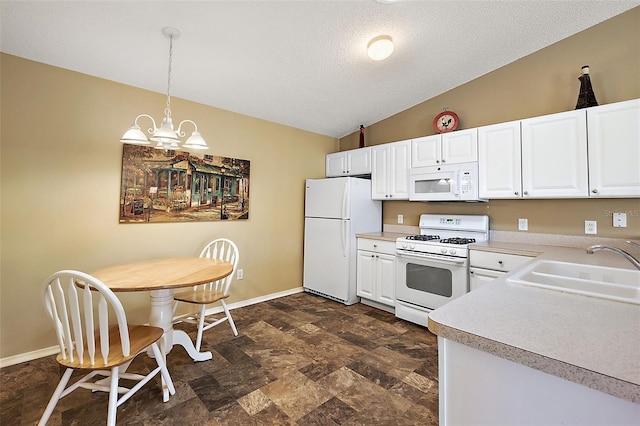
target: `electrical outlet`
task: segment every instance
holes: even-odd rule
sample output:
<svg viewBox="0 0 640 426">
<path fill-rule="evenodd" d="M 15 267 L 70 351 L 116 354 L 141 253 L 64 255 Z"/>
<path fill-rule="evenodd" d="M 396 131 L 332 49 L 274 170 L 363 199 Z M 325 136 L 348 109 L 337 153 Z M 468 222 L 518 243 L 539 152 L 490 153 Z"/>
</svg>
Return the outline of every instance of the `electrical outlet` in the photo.
<svg viewBox="0 0 640 426">
<path fill-rule="evenodd" d="M 597 221 L 587 220 L 585 222 L 585 234 L 597 234 Z"/>
<path fill-rule="evenodd" d="M 398 214 L 397 219 L 397 223 L 399 224 L 403 224 L 403 216 L 402 214 Z"/>
<path fill-rule="evenodd" d="M 242 280 L 243 278 L 243 269 L 238 269 L 237 272 L 237 280 Z"/>
<path fill-rule="evenodd" d="M 527 231 L 528 229 L 528 219 L 524 218 L 520 218 L 519 220 L 518 218 L 518 230 L 523 231 Z"/>
<path fill-rule="evenodd" d="M 624 212 L 614 212 L 613 215 L 613 227 L 627 227 L 627 214 Z"/>
</svg>

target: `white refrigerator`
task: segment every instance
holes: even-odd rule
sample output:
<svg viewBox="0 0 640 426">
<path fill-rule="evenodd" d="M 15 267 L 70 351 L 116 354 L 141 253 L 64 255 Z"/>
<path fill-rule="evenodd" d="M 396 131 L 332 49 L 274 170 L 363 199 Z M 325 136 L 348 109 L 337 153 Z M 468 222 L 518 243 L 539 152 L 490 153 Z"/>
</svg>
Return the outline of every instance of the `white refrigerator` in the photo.
<svg viewBox="0 0 640 426">
<path fill-rule="evenodd" d="M 356 295 L 356 234 L 363 233 L 380 232 L 382 228 L 382 201 L 371 200 L 371 181 L 367 179 L 347 177 L 342 178 L 310 179 L 306 180 L 305 203 L 303 286 L 306 291 L 338 301 L 348 305 L 356 303 L 360 300 Z"/>
</svg>

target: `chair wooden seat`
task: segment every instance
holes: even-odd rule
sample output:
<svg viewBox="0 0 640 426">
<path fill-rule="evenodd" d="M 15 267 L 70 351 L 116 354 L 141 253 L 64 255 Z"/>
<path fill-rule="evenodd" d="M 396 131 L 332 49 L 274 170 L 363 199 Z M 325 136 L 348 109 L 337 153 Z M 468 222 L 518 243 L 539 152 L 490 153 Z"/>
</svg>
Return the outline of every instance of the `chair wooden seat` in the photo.
<svg viewBox="0 0 640 426">
<path fill-rule="evenodd" d="M 235 243 L 225 238 L 220 238 L 208 243 L 200 253 L 200 258 L 210 258 L 223 260 L 233 264 L 233 270 L 231 274 L 217 281 L 193 287 L 191 290 L 174 293 L 174 322 L 186 322 L 198 325 L 195 345 L 196 351 L 200 350 L 203 332 L 227 320 L 235 336 L 239 334 L 225 301 L 230 295 L 229 290 L 234 278 L 239 260 L 239 252 Z M 220 302 L 224 314 L 223 318 L 206 321 L 206 306 L 210 304 Z M 175 316 L 179 302 L 198 305 L 198 311 Z"/>
<path fill-rule="evenodd" d="M 196 304 L 211 304 L 227 298 L 231 295 L 229 294 L 224 294 L 222 291 L 216 290 L 198 289 L 198 291 L 191 291 L 181 292 L 174 295 L 174 300 L 182 302 Z"/>
<path fill-rule="evenodd" d="M 82 363 L 79 358 L 65 360 L 61 352 L 56 358 L 57 362 L 66 367 L 76 369 L 84 369 L 107 368 L 124 364 L 130 361 L 134 358 L 142 351 L 161 338 L 163 334 L 162 328 L 142 325 L 127 325 L 128 329 L 130 342 L 130 354 L 127 356 L 122 355 L 122 343 L 120 340 L 120 332 L 118 326 L 112 326 L 109 330 L 109 346 L 110 348 L 106 363 L 102 358 L 97 358 L 93 365 L 89 359 L 85 357 Z M 99 336 L 96 340 L 96 347 L 100 346 Z M 88 349 L 85 344 L 85 349 L 88 354 Z"/>
<path fill-rule="evenodd" d="M 39 426 L 46 425 L 59 400 L 79 388 L 109 392 L 108 404 L 107 425 L 115 426 L 116 422 L 117 407 L 126 401 L 145 384 L 159 373 L 171 395 L 175 394 L 175 389 L 158 343 L 164 334 L 162 328 L 140 325 L 129 325 L 121 302 L 107 286 L 96 278 L 82 272 L 70 270 L 63 270 L 55 273 L 48 277 L 43 285 L 42 300 L 45 308 L 52 321 L 60 349 L 57 361 L 63 366 L 67 367 L 46 408 L 38 424 Z M 146 350 L 152 350 L 157 367 L 145 374 L 130 373 L 126 371 L 133 359 Z M 89 370 L 87 374 L 67 386 L 75 369 Z M 120 379 L 130 380 L 136 382 L 130 389 L 118 384 Z M 115 319 L 115 325 L 110 324 L 109 317 L 112 312 Z"/>
</svg>

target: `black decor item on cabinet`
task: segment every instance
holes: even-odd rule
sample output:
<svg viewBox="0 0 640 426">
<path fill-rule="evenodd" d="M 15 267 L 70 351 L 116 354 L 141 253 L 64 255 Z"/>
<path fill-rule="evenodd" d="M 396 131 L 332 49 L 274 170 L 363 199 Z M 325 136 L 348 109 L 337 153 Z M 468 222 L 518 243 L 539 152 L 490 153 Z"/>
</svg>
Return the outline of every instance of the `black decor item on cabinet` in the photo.
<svg viewBox="0 0 640 426">
<path fill-rule="evenodd" d="M 590 78 L 589 71 L 589 65 L 582 66 L 582 74 L 579 78 L 580 82 L 580 90 L 576 106 L 576 109 L 587 108 L 587 107 L 598 106 L 598 103 L 594 94 Z"/>
<path fill-rule="evenodd" d="M 361 148 L 365 147 L 365 138 L 364 140 L 365 132 L 365 127 L 362 125 L 360 125 L 359 144 L 359 148 Z"/>
</svg>

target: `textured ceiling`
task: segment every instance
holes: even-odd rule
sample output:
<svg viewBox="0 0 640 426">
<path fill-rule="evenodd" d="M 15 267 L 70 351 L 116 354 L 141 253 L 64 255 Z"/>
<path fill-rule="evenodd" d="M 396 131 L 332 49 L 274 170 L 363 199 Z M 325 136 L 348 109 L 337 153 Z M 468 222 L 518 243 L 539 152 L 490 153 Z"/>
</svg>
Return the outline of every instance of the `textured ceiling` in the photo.
<svg viewBox="0 0 640 426">
<path fill-rule="evenodd" d="M 6 53 L 166 94 L 168 41 L 161 33 L 162 26 L 178 27 L 182 34 L 174 43 L 171 95 L 333 137 L 341 137 L 356 131 L 360 124 L 369 125 L 404 110 L 627 10 L 640 5 L 640 1 L 524 1 L 455 1 L 451 0 L 407 1 L 387 5 L 374 1 L 12 1 L 2 0 L 0 4 L 0 49 Z M 365 54 L 367 41 L 380 34 L 390 34 L 396 45 L 393 55 L 385 61 L 373 62 Z"/>
</svg>

